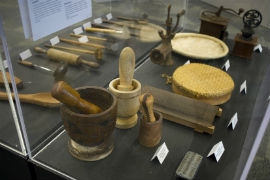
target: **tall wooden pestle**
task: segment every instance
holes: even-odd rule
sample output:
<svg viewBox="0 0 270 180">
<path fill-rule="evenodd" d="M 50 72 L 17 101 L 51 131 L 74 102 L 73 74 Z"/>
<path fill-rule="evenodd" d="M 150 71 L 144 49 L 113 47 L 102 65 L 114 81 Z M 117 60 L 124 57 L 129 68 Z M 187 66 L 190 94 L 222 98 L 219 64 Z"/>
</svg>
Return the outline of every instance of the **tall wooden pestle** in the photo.
<svg viewBox="0 0 270 180">
<path fill-rule="evenodd" d="M 81 98 L 79 93 L 74 89 L 66 83 L 63 81 L 57 81 L 59 82 L 55 83 L 53 87 L 51 92 L 52 96 L 61 102 L 69 107 L 76 108 L 80 113 L 89 114 L 94 114 L 102 112 L 102 109 L 96 105 L 92 103 Z"/>
<path fill-rule="evenodd" d="M 145 93 L 141 95 L 139 99 L 140 103 L 141 103 L 143 116 L 143 120 L 147 122 L 155 122 L 156 120 L 154 114 L 153 108 L 154 98 L 151 93 Z"/>
<path fill-rule="evenodd" d="M 130 91 L 134 89 L 132 82 L 134 74 L 135 64 L 135 54 L 131 47 L 127 47 L 123 49 L 120 55 L 119 62 L 119 74 L 120 82 L 118 86 L 117 84 L 117 89 L 121 91 Z"/>
</svg>

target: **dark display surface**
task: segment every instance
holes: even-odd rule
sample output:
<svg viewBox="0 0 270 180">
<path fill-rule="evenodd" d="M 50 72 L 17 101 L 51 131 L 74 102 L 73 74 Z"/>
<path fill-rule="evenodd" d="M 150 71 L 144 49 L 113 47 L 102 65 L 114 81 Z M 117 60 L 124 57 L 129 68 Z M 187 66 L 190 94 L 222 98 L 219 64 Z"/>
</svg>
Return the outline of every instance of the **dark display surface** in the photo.
<svg viewBox="0 0 270 180">
<path fill-rule="evenodd" d="M 154 64 L 148 59 L 137 68 L 134 78 L 140 81 L 142 86 L 148 85 L 171 91 L 171 86 L 165 84 L 166 80 L 160 77 L 162 73 L 172 74 L 177 67 L 184 64 L 188 59 L 192 62 L 199 62 L 204 63 L 221 68 L 225 61 L 229 59 L 230 63 L 230 67 L 227 72 L 233 79 L 235 84 L 235 88 L 232 94 L 232 98 L 226 103 L 220 106 L 223 110 L 222 116 L 215 119 L 214 123 L 215 127 L 215 131 L 213 135 L 197 133 L 190 128 L 164 120 L 163 125 L 163 133 L 160 145 L 165 142 L 169 150 L 168 155 L 161 166 L 157 160 L 150 161 L 157 148 L 146 148 L 141 146 L 137 141 L 139 126 L 139 122 L 135 127 L 125 130 L 115 129 L 113 135 L 115 147 L 111 155 L 105 159 L 94 162 L 85 162 L 75 159 L 69 154 L 67 146 L 68 137 L 65 131 L 51 143 L 34 157 L 35 161 L 51 166 L 56 170 L 70 177 L 77 179 L 175 179 L 175 171 L 187 151 L 192 151 L 200 154 L 204 157 L 195 179 L 239 179 L 242 168 L 243 162 L 240 161 L 248 150 L 245 148 L 250 148 L 245 139 L 253 139 L 257 132 L 256 130 L 264 114 L 267 103 L 267 92 L 261 93 L 261 89 L 265 88 L 269 91 L 268 85 L 263 81 L 269 67 L 269 52 L 265 47 L 263 53 L 254 53 L 252 60 L 243 59 L 229 55 L 223 59 L 207 61 L 202 61 L 190 59 L 173 53 L 174 62 L 174 66 L 165 67 Z M 206 157 L 213 146 L 220 141 L 223 141 L 225 151 L 218 163 L 212 158 Z M 238 113 L 238 122 L 234 130 L 227 128 L 229 121 L 236 112 Z M 247 82 L 247 94 L 240 93 L 240 85 L 246 80 Z M 231 48 L 232 41 L 229 41 L 229 47 Z M 256 129 L 253 132 L 249 129 Z M 251 123 L 253 127 L 249 126 Z"/>
</svg>

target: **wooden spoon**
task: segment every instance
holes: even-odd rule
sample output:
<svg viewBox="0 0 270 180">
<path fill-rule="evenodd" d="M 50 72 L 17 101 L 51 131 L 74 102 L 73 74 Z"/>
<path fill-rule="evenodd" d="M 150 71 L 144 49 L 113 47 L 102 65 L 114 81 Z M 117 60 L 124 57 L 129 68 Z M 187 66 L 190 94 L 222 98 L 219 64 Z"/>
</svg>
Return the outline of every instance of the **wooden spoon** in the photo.
<svg viewBox="0 0 270 180">
<path fill-rule="evenodd" d="M 40 92 L 42 93 L 28 94 L 18 94 L 18 96 L 21 102 L 23 102 L 37 105 L 51 108 L 55 107 L 59 107 L 60 106 L 60 102 L 54 98 L 52 97 L 50 92 Z M 8 100 L 8 97 L 6 92 L 0 92 L 0 100 Z M 14 100 L 14 93 L 11 94 L 13 98 Z"/>
</svg>

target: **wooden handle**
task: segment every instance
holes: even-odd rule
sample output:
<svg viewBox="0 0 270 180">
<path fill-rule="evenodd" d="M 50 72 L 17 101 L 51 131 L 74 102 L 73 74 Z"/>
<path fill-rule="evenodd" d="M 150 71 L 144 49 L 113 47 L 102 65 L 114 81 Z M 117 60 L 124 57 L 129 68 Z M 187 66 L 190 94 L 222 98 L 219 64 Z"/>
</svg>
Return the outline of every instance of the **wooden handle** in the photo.
<svg viewBox="0 0 270 180">
<path fill-rule="evenodd" d="M 72 40 L 68 39 L 60 38 L 60 41 L 71 44 L 79 45 L 83 45 L 92 47 L 97 48 L 105 49 L 106 47 L 102 45 L 94 43 L 86 43 Z"/>
<path fill-rule="evenodd" d="M 117 87 L 118 90 L 127 91 L 129 91 L 133 89 L 132 80 L 133 80 L 135 65 L 135 56 L 134 51 L 129 47 L 127 47 L 123 49 L 120 55 L 119 62 L 119 73 L 120 83 Z"/>
<path fill-rule="evenodd" d="M 34 50 L 37 52 L 46 54 L 47 52 L 47 50 L 40 47 L 34 47 Z"/>
<path fill-rule="evenodd" d="M 90 61 L 85 60 L 81 58 L 79 58 L 78 62 L 81 64 L 85 64 L 86 65 L 94 68 L 98 68 L 99 66 L 100 65 L 96 62 Z"/>
<path fill-rule="evenodd" d="M 108 41 L 108 39 L 99 37 L 92 36 L 88 36 L 86 37 L 90 40 L 106 41 Z M 79 38 L 85 35 L 79 34 L 70 34 L 70 36 Z"/>
<path fill-rule="evenodd" d="M 60 81 L 54 85 L 51 92 L 52 96 L 61 102 L 69 107 L 74 108 L 76 108 L 80 113 L 89 114 L 94 114 L 102 112 L 102 109 L 96 105 L 92 103 L 81 98 L 79 93 L 74 89 L 66 83 L 64 81 Z"/>
<path fill-rule="evenodd" d="M 119 31 L 111 29 L 96 28 L 90 27 L 92 28 L 85 28 L 86 31 L 93 32 L 110 33 L 120 33 L 123 31 Z"/>
<path fill-rule="evenodd" d="M 155 122 L 156 120 L 154 114 L 153 108 L 154 98 L 150 93 L 145 93 L 141 95 L 139 99 L 140 102 L 142 107 L 143 116 L 143 120 L 149 122 Z"/>
<path fill-rule="evenodd" d="M 18 88 L 22 88 L 23 86 L 23 81 L 17 77 L 15 75 L 14 77 L 15 83 L 17 87 Z M 5 72 L 5 73 L 9 86 L 12 87 L 11 78 L 10 74 L 9 72 Z M 4 82 L 4 80 L 2 72 L 0 72 L 0 85 L 1 87 L 5 87 Z"/>
</svg>

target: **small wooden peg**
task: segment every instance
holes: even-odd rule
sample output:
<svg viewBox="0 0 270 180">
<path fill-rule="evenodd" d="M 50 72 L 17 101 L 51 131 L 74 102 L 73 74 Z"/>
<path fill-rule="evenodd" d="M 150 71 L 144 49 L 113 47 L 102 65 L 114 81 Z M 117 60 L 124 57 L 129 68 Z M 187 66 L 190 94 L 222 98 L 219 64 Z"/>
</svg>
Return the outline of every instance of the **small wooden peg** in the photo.
<svg viewBox="0 0 270 180">
<path fill-rule="evenodd" d="M 145 93 L 141 95 L 139 99 L 140 102 L 142 107 L 143 116 L 143 120 L 149 122 L 155 122 L 156 120 L 154 114 L 153 108 L 154 98 L 150 93 Z"/>
</svg>

